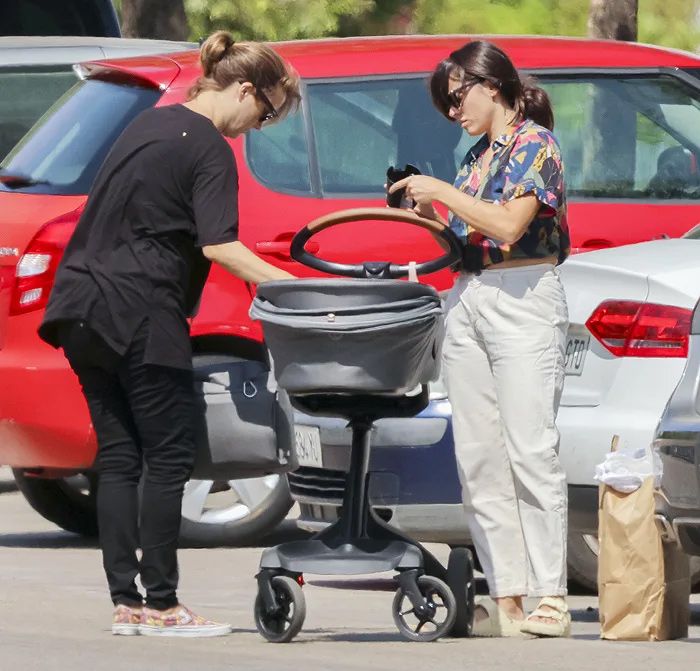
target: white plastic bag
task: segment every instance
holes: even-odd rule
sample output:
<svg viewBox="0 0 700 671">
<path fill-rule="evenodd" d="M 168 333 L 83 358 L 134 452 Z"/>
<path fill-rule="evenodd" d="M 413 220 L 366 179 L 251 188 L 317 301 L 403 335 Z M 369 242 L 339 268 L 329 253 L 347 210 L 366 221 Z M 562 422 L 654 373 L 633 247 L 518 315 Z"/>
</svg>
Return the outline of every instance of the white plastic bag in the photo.
<svg viewBox="0 0 700 671">
<path fill-rule="evenodd" d="M 647 478 L 654 477 L 656 489 L 660 486 L 663 468 L 662 461 L 656 450 L 643 448 L 634 448 L 623 446 L 616 450 L 608 453 L 603 463 L 597 465 L 594 479 L 622 493 L 629 493 L 637 490 Z"/>
</svg>

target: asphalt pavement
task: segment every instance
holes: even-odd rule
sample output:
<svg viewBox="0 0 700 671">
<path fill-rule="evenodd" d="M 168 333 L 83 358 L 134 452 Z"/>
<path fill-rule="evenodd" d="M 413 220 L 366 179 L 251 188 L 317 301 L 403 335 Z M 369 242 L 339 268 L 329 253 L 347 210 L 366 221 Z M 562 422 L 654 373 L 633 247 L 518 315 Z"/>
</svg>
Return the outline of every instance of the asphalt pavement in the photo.
<svg viewBox="0 0 700 671">
<path fill-rule="evenodd" d="M 232 623 L 234 630 L 231 636 L 213 639 L 162 639 L 112 636 L 110 632 L 111 605 L 108 598 L 96 543 L 61 531 L 35 514 L 16 491 L 0 488 L 0 654 L 0 671 L 131 670 L 267 670 L 342 671 L 376 669 L 390 671 L 408 669 L 447 670 L 488 669 L 496 671 L 531 669 L 541 671 L 587 669 L 625 671 L 688 669 L 697 667 L 700 652 L 700 598 L 693 596 L 690 639 L 659 643 L 600 642 L 596 598 L 577 594 L 570 598 L 574 621 L 572 638 L 566 640 L 444 639 L 434 643 L 413 643 L 402 640 L 393 623 L 391 613 L 394 585 L 390 575 L 330 578 L 308 576 L 305 588 L 307 616 L 304 628 L 292 644 L 267 644 L 255 630 L 252 612 L 260 547 L 233 549 L 181 549 L 181 601 L 207 617 Z M 299 536 L 291 518 L 266 542 L 271 543 Z M 447 556 L 446 546 L 429 546 L 442 560 Z"/>
</svg>

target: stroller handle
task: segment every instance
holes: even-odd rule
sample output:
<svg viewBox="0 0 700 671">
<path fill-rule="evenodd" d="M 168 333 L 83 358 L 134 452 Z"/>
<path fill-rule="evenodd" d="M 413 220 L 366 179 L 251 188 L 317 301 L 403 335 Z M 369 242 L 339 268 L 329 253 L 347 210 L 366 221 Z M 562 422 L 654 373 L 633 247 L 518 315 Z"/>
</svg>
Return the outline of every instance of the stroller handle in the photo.
<svg viewBox="0 0 700 671">
<path fill-rule="evenodd" d="M 338 211 L 324 215 L 312 221 L 296 233 L 291 243 L 291 257 L 309 267 L 332 274 L 358 278 L 398 278 L 407 276 L 409 272 L 409 264 L 398 265 L 387 262 L 367 262 L 353 265 L 327 261 L 316 256 L 305 249 L 306 244 L 312 236 L 324 230 L 337 225 L 353 222 L 371 220 L 403 222 L 420 227 L 442 238 L 448 244 L 448 251 L 440 257 L 417 264 L 415 268 L 417 274 L 429 274 L 454 264 L 462 259 L 462 242 L 450 228 L 437 221 L 422 217 L 413 212 L 401 209 L 384 207 L 382 208 L 356 208 Z"/>
<path fill-rule="evenodd" d="M 320 217 L 307 224 L 306 228 L 313 234 L 317 233 L 327 228 L 340 224 L 366 220 L 396 221 L 408 223 L 424 228 L 434 233 L 440 234 L 444 227 L 440 222 L 422 217 L 415 213 L 405 209 L 382 207 L 384 208 L 354 208 L 331 213 Z"/>
</svg>

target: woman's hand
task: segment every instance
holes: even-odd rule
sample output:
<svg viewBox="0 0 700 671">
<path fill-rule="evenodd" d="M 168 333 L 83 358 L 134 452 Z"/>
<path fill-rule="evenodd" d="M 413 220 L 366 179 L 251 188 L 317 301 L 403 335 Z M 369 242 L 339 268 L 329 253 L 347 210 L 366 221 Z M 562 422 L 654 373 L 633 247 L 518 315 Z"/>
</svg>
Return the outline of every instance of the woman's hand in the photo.
<svg viewBox="0 0 700 671">
<path fill-rule="evenodd" d="M 430 176 L 422 175 L 412 175 L 395 183 L 389 188 L 389 193 L 393 193 L 398 190 L 404 188 L 406 189 L 406 197 L 414 200 L 420 206 L 432 205 L 433 201 L 440 200 L 446 188 L 453 188 L 445 182 Z"/>
<path fill-rule="evenodd" d="M 437 212 L 432 204 L 422 204 L 418 203 L 412 210 L 414 212 L 418 215 L 426 219 L 437 221 L 441 221 L 441 218 Z"/>
</svg>

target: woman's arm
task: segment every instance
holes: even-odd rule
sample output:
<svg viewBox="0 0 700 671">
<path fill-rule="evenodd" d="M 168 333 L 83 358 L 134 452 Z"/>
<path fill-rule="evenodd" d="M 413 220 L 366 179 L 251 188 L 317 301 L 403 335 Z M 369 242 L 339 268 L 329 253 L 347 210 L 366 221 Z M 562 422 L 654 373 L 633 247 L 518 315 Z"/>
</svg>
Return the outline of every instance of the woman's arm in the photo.
<svg viewBox="0 0 700 671">
<path fill-rule="evenodd" d="M 502 204 L 497 204 L 479 200 L 446 184 L 443 203 L 461 219 L 469 223 L 476 230 L 489 237 L 502 241 L 507 244 L 514 244 L 521 238 L 541 207 L 541 203 L 533 193 L 529 193 Z"/>
<path fill-rule="evenodd" d="M 517 242 L 525 232 L 542 205 L 534 194 L 529 193 L 502 204 L 489 203 L 475 198 L 464 193 L 447 183 L 432 177 L 420 175 L 413 175 L 392 185 L 388 191 L 392 192 L 405 186 L 407 197 L 413 198 L 419 206 L 429 205 L 436 201 L 442 203 L 458 217 L 467 222 L 482 234 L 510 244 Z"/>
<path fill-rule="evenodd" d="M 204 246 L 202 248 L 202 252 L 207 259 L 220 265 L 233 275 L 245 281 L 257 284 L 270 280 L 293 279 L 293 275 L 270 264 L 260 258 L 239 241 L 235 242 Z"/>
</svg>

